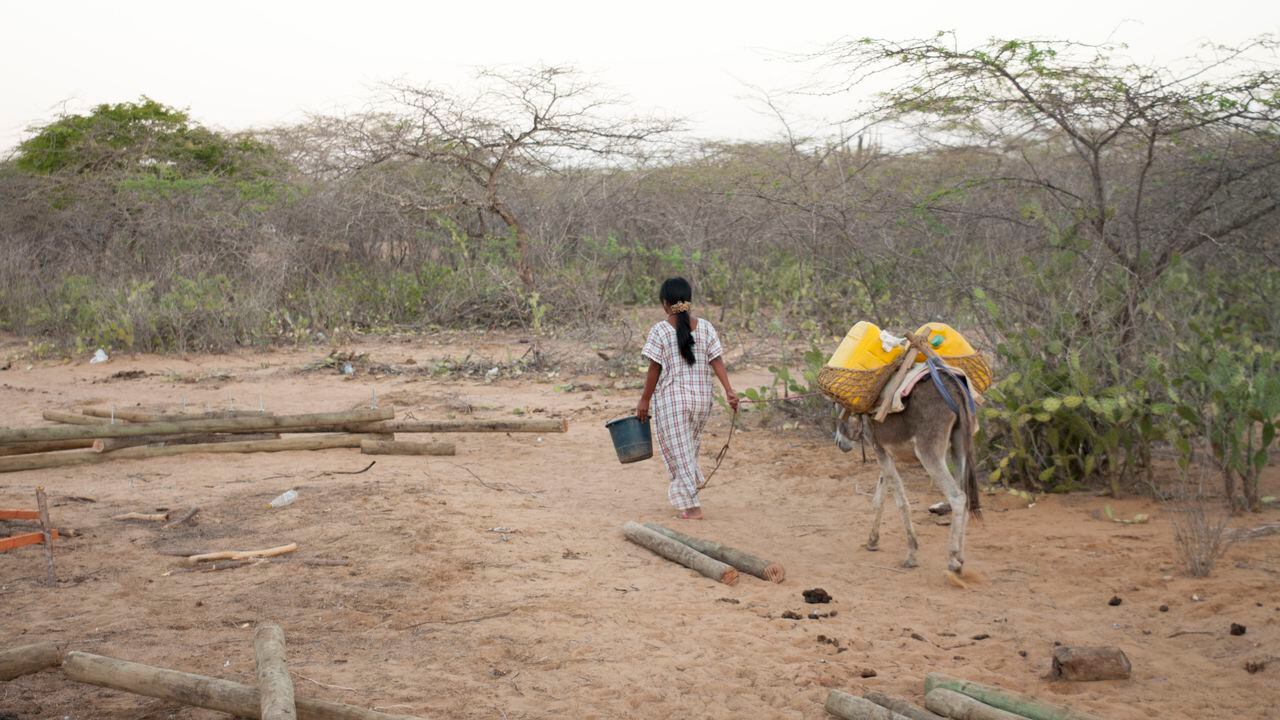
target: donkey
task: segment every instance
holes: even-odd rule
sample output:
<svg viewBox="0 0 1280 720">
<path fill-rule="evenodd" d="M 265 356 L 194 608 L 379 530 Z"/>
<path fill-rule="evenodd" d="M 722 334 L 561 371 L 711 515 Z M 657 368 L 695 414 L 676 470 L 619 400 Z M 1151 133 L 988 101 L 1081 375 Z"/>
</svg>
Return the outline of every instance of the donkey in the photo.
<svg viewBox="0 0 1280 720">
<path fill-rule="evenodd" d="M 908 499 L 894 460 L 920 463 L 949 502 L 952 509 L 948 569 L 954 573 L 961 574 L 964 561 L 964 537 L 970 513 L 980 517 L 980 500 L 975 469 L 973 431 L 976 427 L 976 419 L 961 380 L 943 369 L 938 375 L 955 405 L 948 403 L 936 382 L 921 380 L 904 401 L 904 410 L 887 416 L 883 422 L 877 422 L 869 416 L 860 416 L 863 437 L 870 439 L 880 467 L 880 474 L 873 498 L 874 517 L 866 548 L 871 551 L 879 550 L 879 528 L 887 480 L 905 525 L 908 549 L 903 567 L 915 567 L 918 542 L 910 517 Z M 852 419 L 847 411 L 837 424 L 835 439 L 842 451 L 849 452 L 853 448 L 858 436 Z M 964 484 L 957 481 L 948 467 L 949 458 Z"/>
</svg>

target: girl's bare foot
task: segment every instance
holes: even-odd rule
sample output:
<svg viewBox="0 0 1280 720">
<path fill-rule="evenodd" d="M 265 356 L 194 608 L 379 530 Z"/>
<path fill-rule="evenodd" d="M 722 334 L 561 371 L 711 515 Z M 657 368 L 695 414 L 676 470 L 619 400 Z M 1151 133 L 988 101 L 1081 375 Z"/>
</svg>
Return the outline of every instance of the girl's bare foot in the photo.
<svg viewBox="0 0 1280 720">
<path fill-rule="evenodd" d="M 696 506 L 682 511 L 677 517 L 678 519 L 693 520 L 700 520 L 704 517 L 703 512 L 700 506 Z"/>
</svg>

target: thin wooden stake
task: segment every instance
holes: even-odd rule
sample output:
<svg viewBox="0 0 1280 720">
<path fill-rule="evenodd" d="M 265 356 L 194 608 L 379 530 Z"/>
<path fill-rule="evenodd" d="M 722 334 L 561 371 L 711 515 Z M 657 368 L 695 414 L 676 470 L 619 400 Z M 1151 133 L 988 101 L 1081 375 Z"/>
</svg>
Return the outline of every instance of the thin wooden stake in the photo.
<svg viewBox="0 0 1280 720">
<path fill-rule="evenodd" d="M 56 586 L 57 581 L 55 572 L 53 554 L 53 540 L 52 527 L 50 522 L 46 495 L 43 486 L 37 486 L 36 495 L 40 518 L 41 528 L 45 550 L 47 575 L 47 585 Z"/>
</svg>

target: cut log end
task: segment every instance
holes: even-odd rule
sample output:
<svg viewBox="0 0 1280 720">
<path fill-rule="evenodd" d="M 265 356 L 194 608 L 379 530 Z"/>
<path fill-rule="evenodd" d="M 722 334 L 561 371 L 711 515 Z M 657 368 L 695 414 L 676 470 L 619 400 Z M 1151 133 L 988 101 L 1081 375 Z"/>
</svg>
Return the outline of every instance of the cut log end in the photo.
<svg viewBox="0 0 1280 720">
<path fill-rule="evenodd" d="M 785 578 L 785 571 L 784 567 L 777 563 L 773 563 L 765 567 L 764 571 L 765 579 L 775 583 L 781 583 Z"/>
<path fill-rule="evenodd" d="M 735 568 L 730 568 L 722 574 L 720 581 L 721 583 L 732 586 L 737 584 L 740 577 L 739 573 Z"/>
</svg>

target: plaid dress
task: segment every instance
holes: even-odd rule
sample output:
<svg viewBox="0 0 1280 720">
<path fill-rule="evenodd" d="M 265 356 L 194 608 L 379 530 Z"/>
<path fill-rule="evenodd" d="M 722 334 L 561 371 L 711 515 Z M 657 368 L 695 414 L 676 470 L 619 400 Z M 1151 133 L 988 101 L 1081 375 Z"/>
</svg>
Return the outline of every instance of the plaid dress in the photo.
<svg viewBox="0 0 1280 720">
<path fill-rule="evenodd" d="M 698 461 L 702 431 L 712 408 L 714 375 L 708 363 L 722 355 L 722 347 L 714 327 L 706 319 L 698 319 L 697 326 L 693 331 L 695 363 L 691 366 L 680 356 L 676 328 L 666 321 L 655 324 L 650 331 L 642 352 L 645 357 L 660 364 L 662 369 L 654 395 L 652 411 L 655 432 L 670 479 L 668 494 L 671 503 L 681 511 L 699 506 L 698 488 L 704 479 Z"/>
</svg>

